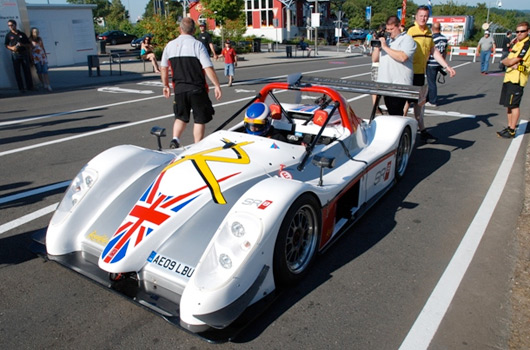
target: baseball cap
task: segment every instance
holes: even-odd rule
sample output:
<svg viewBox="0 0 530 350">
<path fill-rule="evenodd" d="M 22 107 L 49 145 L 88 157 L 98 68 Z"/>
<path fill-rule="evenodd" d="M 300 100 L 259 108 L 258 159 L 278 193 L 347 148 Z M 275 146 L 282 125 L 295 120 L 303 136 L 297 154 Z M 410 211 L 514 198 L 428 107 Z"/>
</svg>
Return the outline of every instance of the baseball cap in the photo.
<svg viewBox="0 0 530 350">
<path fill-rule="evenodd" d="M 488 34 L 489 36 L 490 33 L 487 29 L 484 33 L 484 34 Z"/>
</svg>

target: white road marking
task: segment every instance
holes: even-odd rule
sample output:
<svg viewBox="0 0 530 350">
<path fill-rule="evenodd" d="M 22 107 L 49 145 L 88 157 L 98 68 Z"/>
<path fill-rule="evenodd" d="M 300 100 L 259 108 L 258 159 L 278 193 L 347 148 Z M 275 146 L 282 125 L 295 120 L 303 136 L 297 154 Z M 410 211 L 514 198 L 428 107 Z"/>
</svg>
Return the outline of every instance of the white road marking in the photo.
<svg viewBox="0 0 530 350">
<path fill-rule="evenodd" d="M 172 113 L 148 119 L 116 126 L 98 130 L 93 131 L 64 138 L 49 141 L 31 145 L 23 147 L 2 152 L 0 152 L 0 157 L 11 154 L 51 145 L 86 137 L 108 132 L 129 127 L 133 126 L 147 123 L 171 117 L 175 115 Z M 251 96 L 243 98 L 216 104 L 212 105 L 215 107 L 239 102 L 247 100 L 252 98 L 255 96 Z"/>
<path fill-rule="evenodd" d="M 426 109 L 425 108 L 424 114 L 428 114 L 442 116 L 446 116 L 460 118 L 476 118 L 476 115 L 466 114 L 457 112 L 445 111 Z"/>
<path fill-rule="evenodd" d="M 10 230 L 23 225 L 34 220 L 46 215 L 56 210 L 59 203 L 55 203 L 51 205 L 24 216 L 2 225 L 0 225 L 0 235 Z"/>
<path fill-rule="evenodd" d="M 458 288 L 472 260 L 501 196 L 523 140 L 527 125 L 527 120 L 521 120 L 515 137 L 512 141 L 493 181 L 481 205 L 456 251 L 408 334 L 398 350 L 427 350 L 441 322 L 447 311 Z"/>
<path fill-rule="evenodd" d="M 42 119 L 50 118 L 67 115 L 74 114 L 82 112 L 96 111 L 98 110 L 121 105 L 145 101 L 157 98 L 160 98 L 164 96 L 152 96 L 150 97 L 133 100 L 118 102 L 110 104 L 97 106 L 93 107 L 84 108 L 70 111 L 56 113 L 33 117 L 23 118 L 4 122 L 0 122 L 0 126 L 4 126 L 8 125 L 26 123 L 24 122 L 29 122 Z"/>
<path fill-rule="evenodd" d="M 146 81 L 142 82 L 138 82 L 137 85 L 149 86 L 158 87 L 163 87 L 163 85 L 161 81 Z"/>
<path fill-rule="evenodd" d="M 371 74 L 371 72 L 367 72 L 369 73 L 364 73 L 348 76 L 343 77 L 340 79 L 346 79 L 353 78 L 357 77 Z"/>
<path fill-rule="evenodd" d="M 99 92 L 120 93 L 125 93 L 144 94 L 151 94 L 155 93 L 151 90 L 149 90 L 127 89 L 118 87 L 104 87 L 96 89 Z"/>
<path fill-rule="evenodd" d="M 163 94 L 157 95 L 159 96 L 154 96 L 138 99 L 119 102 L 110 104 L 86 108 L 63 112 L 61 112 L 34 117 L 24 118 L 3 122 L 0 122 L 0 126 L 4 126 L 8 125 L 24 123 L 47 118 L 51 118 L 61 116 L 83 112 L 92 111 L 121 105 L 134 103 L 146 101 L 152 99 L 163 98 Z M 356 65 L 341 67 L 336 67 L 325 69 L 305 72 L 301 74 L 308 74 L 328 71 L 333 70 L 348 69 L 356 67 L 365 66 L 369 64 L 362 64 L 360 65 Z M 287 77 L 287 75 L 281 75 L 279 76 L 256 79 L 243 82 L 247 84 L 248 84 L 270 80 L 278 79 Z M 159 85 L 155 84 L 154 80 L 146 83 L 146 85 L 161 86 L 161 81 Z M 244 84 L 242 82 L 239 84 Z"/>
<path fill-rule="evenodd" d="M 121 125 L 94 131 L 75 135 L 68 137 L 49 141 L 31 145 L 6 151 L 0 153 L 0 157 L 3 156 L 15 153 L 17 153 L 41 147 L 73 140 L 94 135 L 108 132 L 129 127 L 146 123 L 162 119 L 167 118 L 174 115 L 173 113 L 165 115 L 135 122 L 133 122 Z"/>
<path fill-rule="evenodd" d="M 424 110 L 424 114 L 434 115 L 441 116 L 446 116 L 460 118 L 469 118 L 471 119 L 476 118 L 476 115 L 466 114 L 458 112 L 448 111 L 444 111 L 433 109 L 427 109 L 427 106 Z M 408 114 L 414 114 L 414 112 L 413 108 L 409 108 L 408 110 Z M 383 108 L 381 109 L 387 110 L 386 106 L 383 105 L 379 107 Z"/>
<path fill-rule="evenodd" d="M 71 182 L 69 179 L 68 181 L 64 181 L 60 183 L 55 184 L 27 191 L 13 195 L 8 196 L 0 198 L 0 205 L 3 204 L 20 199 L 29 197 L 35 195 L 52 191 L 61 188 L 68 187 Z"/>
<path fill-rule="evenodd" d="M 252 90 L 240 89 L 235 89 L 234 92 L 237 93 L 252 93 L 256 92 L 256 90 Z"/>
</svg>

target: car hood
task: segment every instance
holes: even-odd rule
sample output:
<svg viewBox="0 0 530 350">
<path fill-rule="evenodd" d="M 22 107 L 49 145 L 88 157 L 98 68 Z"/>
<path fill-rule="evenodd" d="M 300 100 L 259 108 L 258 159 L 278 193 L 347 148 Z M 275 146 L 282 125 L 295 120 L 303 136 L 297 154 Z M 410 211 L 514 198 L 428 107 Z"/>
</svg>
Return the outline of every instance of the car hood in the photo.
<svg viewBox="0 0 530 350">
<path fill-rule="evenodd" d="M 195 252 L 186 252 L 190 264 L 198 260 L 222 220 L 237 199 L 250 187 L 265 177 L 285 173 L 285 168 L 298 164 L 298 160 L 304 151 L 304 147 L 289 144 L 266 138 L 228 131 L 220 131 L 213 134 L 179 154 L 159 173 L 151 184 L 143 193 L 124 219 L 103 250 L 99 260 L 99 266 L 106 271 L 115 272 L 138 271 L 146 261 L 147 257 L 169 239 L 193 243 Z M 201 226 L 200 234 L 197 227 L 190 227 L 189 220 Z M 206 217 L 202 217 L 203 213 L 208 213 Z"/>
</svg>

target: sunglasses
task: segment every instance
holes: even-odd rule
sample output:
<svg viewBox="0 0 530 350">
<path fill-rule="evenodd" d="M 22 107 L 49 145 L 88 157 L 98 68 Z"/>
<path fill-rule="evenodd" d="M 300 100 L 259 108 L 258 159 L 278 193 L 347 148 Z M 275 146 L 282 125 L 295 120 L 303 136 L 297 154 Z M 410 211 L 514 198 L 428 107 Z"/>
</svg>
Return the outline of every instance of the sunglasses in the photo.
<svg viewBox="0 0 530 350">
<path fill-rule="evenodd" d="M 520 33 L 524 33 L 529 31 L 527 30 L 517 31 L 516 29 L 515 33 L 519 34 Z"/>
</svg>

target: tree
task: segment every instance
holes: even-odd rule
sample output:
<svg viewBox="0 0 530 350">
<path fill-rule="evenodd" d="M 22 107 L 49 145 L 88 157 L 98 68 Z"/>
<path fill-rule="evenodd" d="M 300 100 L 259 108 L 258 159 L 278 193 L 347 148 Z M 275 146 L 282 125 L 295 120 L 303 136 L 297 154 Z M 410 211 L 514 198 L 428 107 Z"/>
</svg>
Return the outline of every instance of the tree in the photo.
<svg viewBox="0 0 530 350">
<path fill-rule="evenodd" d="M 353 28 L 367 28 L 374 29 L 378 28 L 380 24 L 384 23 L 389 16 L 397 14 L 397 9 L 402 7 L 402 0 L 385 0 L 381 1 L 363 0 L 346 0 L 343 6 L 344 11 L 346 16 L 349 20 L 349 26 Z M 367 6 L 371 6 L 372 10 L 372 17 L 370 22 L 367 22 L 365 16 Z M 418 6 L 411 1 L 407 1 L 407 14 L 411 14 L 411 8 L 414 9 Z M 407 22 L 410 17 L 411 16 L 407 15 Z"/>
<path fill-rule="evenodd" d="M 93 4 L 97 5 L 97 9 L 93 10 L 93 14 L 95 18 L 99 17 L 104 18 L 107 16 L 110 11 L 110 2 L 107 0 L 67 0 L 68 3 L 73 4 Z"/>
<path fill-rule="evenodd" d="M 148 18 L 153 16 L 157 14 L 161 16 L 165 16 L 166 14 L 172 17 L 175 21 L 179 19 L 183 14 L 181 2 L 174 0 L 168 0 L 168 3 L 164 0 L 150 0 L 146 5 L 143 16 L 143 18 Z"/>
<path fill-rule="evenodd" d="M 146 18 L 141 21 L 137 23 L 137 29 L 141 30 L 145 33 L 149 33 L 153 35 L 152 43 L 158 47 L 162 49 L 171 40 L 175 39 L 179 34 L 179 26 L 175 20 L 170 16 L 153 15 L 153 16 Z"/>
<path fill-rule="evenodd" d="M 203 12 L 208 18 L 213 18 L 220 27 L 221 29 L 221 42 L 225 36 L 237 37 L 238 32 L 244 32 L 243 28 L 246 29 L 244 18 L 244 0 L 201 0 L 204 9 Z M 222 26 L 227 25 L 228 30 Z"/>
</svg>

